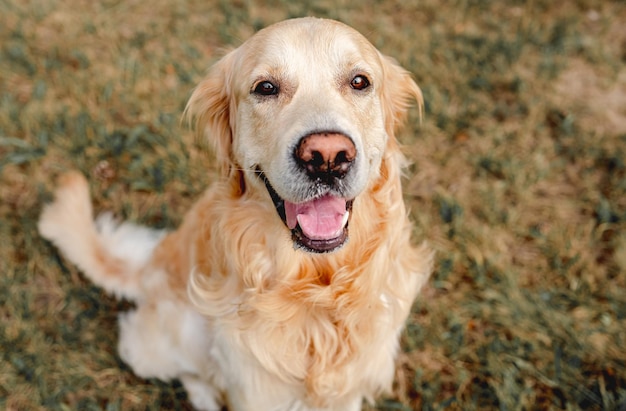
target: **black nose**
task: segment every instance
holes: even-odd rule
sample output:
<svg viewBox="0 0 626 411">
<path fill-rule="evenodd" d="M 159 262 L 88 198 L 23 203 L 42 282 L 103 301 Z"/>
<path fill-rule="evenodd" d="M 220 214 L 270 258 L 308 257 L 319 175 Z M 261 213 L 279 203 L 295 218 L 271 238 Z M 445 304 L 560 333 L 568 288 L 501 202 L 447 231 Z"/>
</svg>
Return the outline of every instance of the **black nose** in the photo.
<svg viewBox="0 0 626 411">
<path fill-rule="evenodd" d="M 325 180 L 329 178 L 341 178 L 345 176 L 356 156 L 356 148 L 351 139 L 343 134 L 337 133 L 317 133 L 303 137 L 296 148 L 295 156 L 297 161 L 306 171 L 311 178 Z"/>
</svg>

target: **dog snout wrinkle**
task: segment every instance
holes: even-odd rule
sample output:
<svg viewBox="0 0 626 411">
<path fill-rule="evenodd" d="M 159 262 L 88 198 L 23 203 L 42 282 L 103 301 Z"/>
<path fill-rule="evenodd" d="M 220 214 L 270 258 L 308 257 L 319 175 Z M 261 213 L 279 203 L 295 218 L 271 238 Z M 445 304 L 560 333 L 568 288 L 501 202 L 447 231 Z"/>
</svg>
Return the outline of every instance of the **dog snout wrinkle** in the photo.
<svg viewBox="0 0 626 411">
<path fill-rule="evenodd" d="M 297 146 L 295 154 L 298 164 L 305 169 L 308 175 L 313 179 L 343 178 L 350 168 L 357 154 L 356 147 L 350 138 L 343 134 L 339 133 L 316 133 L 303 137 Z"/>
</svg>

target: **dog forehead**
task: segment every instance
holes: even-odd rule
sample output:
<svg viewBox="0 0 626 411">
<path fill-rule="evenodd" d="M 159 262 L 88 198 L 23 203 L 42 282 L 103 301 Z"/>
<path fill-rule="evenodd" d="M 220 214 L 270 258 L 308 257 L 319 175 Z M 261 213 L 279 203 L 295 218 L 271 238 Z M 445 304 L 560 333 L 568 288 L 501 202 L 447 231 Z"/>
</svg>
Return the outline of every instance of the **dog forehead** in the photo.
<svg viewBox="0 0 626 411">
<path fill-rule="evenodd" d="M 340 68 L 344 66 L 373 65 L 378 65 L 378 54 L 374 46 L 357 31 L 337 21 L 313 18 L 290 19 L 270 26 L 260 31 L 242 45 L 242 56 L 244 63 L 252 72 L 279 69 L 283 71 L 288 71 L 290 67 L 297 71 L 308 71 L 315 67 L 322 66 Z"/>
</svg>

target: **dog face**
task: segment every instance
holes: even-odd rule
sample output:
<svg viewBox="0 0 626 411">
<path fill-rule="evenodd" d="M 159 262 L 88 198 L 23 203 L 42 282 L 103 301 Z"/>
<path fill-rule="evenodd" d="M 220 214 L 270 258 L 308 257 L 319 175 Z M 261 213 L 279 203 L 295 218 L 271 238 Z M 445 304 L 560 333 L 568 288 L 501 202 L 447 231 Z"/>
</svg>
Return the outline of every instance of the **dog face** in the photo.
<svg viewBox="0 0 626 411">
<path fill-rule="evenodd" d="M 380 53 L 359 33 L 339 22 L 310 18 L 285 21 L 262 30 L 216 64 L 191 97 L 187 112 L 196 118 L 197 126 L 213 144 L 225 172 L 242 171 L 246 188 L 266 191 L 297 246 L 312 252 L 329 252 L 341 247 L 348 238 L 348 225 L 353 201 L 379 176 L 381 163 L 386 150 L 395 149 L 394 130 L 404 117 L 409 96 L 421 103 L 420 91 L 406 71 Z"/>
</svg>

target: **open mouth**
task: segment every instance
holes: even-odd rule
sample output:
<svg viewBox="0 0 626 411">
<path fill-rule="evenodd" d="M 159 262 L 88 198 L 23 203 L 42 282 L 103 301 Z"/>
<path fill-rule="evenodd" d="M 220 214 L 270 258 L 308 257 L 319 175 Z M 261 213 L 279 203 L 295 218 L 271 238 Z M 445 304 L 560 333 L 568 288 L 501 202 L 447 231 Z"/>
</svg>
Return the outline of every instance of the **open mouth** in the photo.
<svg viewBox="0 0 626 411">
<path fill-rule="evenodd" d="M 263 180 L 276 208 L 278 214 L 285 224 L 291 230 L 293 242 L 299 247 L 310 252 L 321 253 L 334 251 L 344 245 L 348 238 L 348 227 L 353 201 L 327 194 L 302 203 L 292 203 L 281 198 L 275 191 L 262 171 L 257 169 L 256 174 Z"/>
</svg>

